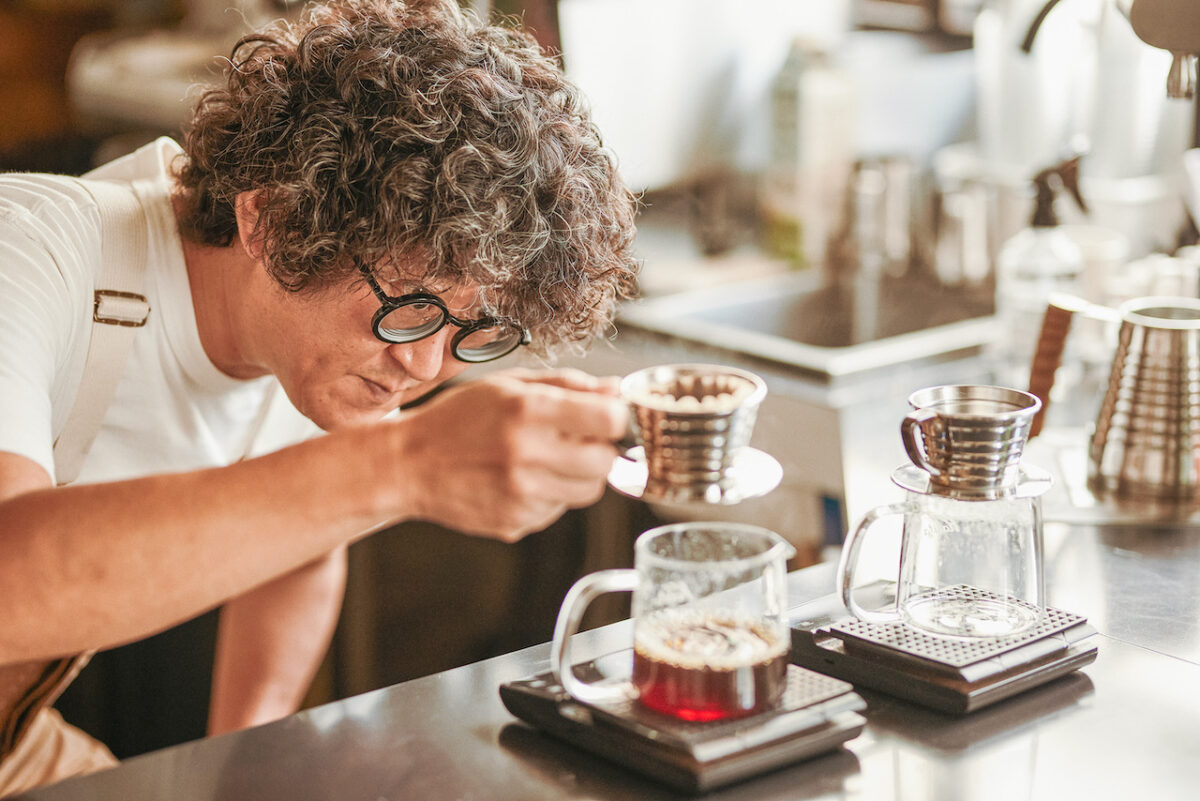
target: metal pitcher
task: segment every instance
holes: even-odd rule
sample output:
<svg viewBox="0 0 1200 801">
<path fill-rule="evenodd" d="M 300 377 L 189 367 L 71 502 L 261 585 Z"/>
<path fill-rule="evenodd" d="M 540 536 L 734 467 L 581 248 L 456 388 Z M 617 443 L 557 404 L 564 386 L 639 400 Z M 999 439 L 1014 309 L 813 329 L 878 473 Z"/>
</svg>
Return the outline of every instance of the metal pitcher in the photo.
<svg viewBox="0 0 1200 801">
<path fill-rule="evenodd" d="M 1042 410 L 1034 420 L 1031 435 L 1039 432 L 1072 318 L 1076 314 L 1119 323 L 1116 346 L 1105 394 L 1090 439 L 1088 451 L 1088 486 L 1094 493 L 1111 497 L 1169 502 L 1200 499 L 1200 299 L 1175 297 L 1143 297 L 1124 302 L 1117 311 L 1072 297 L 1054 296 L 1047 307 L 1031 372 L 1030 391 L 1042 400 Z"/>
</svg>

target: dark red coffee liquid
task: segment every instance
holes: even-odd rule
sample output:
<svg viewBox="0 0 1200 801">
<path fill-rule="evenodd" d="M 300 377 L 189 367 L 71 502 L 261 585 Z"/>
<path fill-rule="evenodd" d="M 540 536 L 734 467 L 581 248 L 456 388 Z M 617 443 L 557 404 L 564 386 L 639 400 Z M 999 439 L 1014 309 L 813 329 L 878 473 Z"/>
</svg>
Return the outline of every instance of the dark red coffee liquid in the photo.
<svg viewBox="0 0 1200 801">
<path fill-rule="evenodd" d="M 778 703 L 786 682 L 788 652 L 785 641 L 756 622 L 748 624 L 713 618 L 657 624 L 665 631 L 654 637 L 644 637 L 634 645 L 633 682 L 637 689 L 639 702 L 651 709 L 689 721 L 710 721 L 749 715 L 770 709 Z"/>
</svg>

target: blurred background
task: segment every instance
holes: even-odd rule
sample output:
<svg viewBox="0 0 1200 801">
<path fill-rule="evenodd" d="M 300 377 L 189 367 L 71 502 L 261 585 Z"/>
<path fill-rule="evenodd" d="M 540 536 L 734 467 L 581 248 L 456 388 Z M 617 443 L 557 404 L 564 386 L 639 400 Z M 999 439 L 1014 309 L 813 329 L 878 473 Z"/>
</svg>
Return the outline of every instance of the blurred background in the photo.
<svg viewBox="0 0 1200 801">
<path fill-rule="evenodd" d="M 879 383 L 846 377 L 876 370 L 885 357 L 867 346 L 926 329 L 938 334 L 918 344 L 922 358 L 972 346 L 988 356 L 994 376 L 1027 371 L 1029 342 L 995 334 L 998 310 L 997 276 L 1030 225 L 1040 172 L 1079 262 L 1065 287 L 1101 304 L 1155 291 L 1197 294 L 1187 154 L 1195 144 L 1195 101 L 1166 93 L 1171 56 L 1134 35 L 1126 0 L 465 0 L 482 15 L 510 17 L 528 28 L 584 90 L 627 182 L 644 199 L 638 241 L 645 312 L 627 314 L 630 332 L 689 317 L 652 304 L 710 288 L 723 297 L 780 299 L 778 280 L 819 302 L 770 316 L 747 304 L 740 326 L 776 326 L 766 333 L 809 348 L 778 351 L 763 336 L 748 338 L 740 356 L 784 365 L 772 384 L 781 405 L 760 424 L 788 473 L 770 505 L 742 510 L 785 533 L 798 547 L 797 567 L 826 558 L 860 503 L 851 486 L 859 454 L 846 447 L 854 431 L 879 419 L 879 405 L 852 415 L 848 396 L 880 402 Z M 353 546 L 345 614 L 308 704 L 320 703 L 549 640 L 561 596 L 581 573 L 628 563 L 632 536 L 673 514 L 611 492 L 595 507 L 570 513 L 551 528 L 510 547 L 423 525 L 398 526 Z M 267 19 L 297 14 L 302 4 L 285 0 L 0 0 L 0 169 L 80 173 L 162 135 L 178 136 L 192 102 L 241 33 Z M 100 737 L 122 758 L 203 735 L 215 622 L 211 614 L 147 641 L 98 655 L 58 706 L 69 719 Z M 579 365 L 595 372 L 619 373 L 640 365 L 601 355 Z M 735 327 L 733 310 L 714 307 L 708 323 Z M 614 605 L 596 607 L 593 626 L 625 613 Z M 679 356 L 639 345 L 638 359 L 653 361 Z M 1075 173 L 1054 169 L 1073 156 L 1082 159 Z M 915 389 L 916 375 L 907 371 L 895 384 Z M 1068 199 L 1075 182 L 1087 209 Z M 888 468 L 902 460 L 898 452 L 882 455 Z M 981 319 L 987 326 L 940 328 Z M 1017 295 L 1047 288 L 1020 285 Z"/>
</svg>

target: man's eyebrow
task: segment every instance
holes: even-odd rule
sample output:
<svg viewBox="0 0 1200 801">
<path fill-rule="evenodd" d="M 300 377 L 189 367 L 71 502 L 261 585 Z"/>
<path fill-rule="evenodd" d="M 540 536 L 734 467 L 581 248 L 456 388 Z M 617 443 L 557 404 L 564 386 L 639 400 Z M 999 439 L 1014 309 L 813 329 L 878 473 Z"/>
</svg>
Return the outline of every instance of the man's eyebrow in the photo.
<svg viewBox="0 0 1200 801">
<path fill-rule="evenodd" d="M 374 274 L 377 281 L 383 286 L 390 289 L 397 290 L 396 294 L 403 294 L 420 291 L 425 292 L 433 292 L 423 282 L 418 279 L 391 271 L 381 272 L 376 271 Z"/>
<path fill-rule="evenodd" d="M 484 299 L 484 292 L 478 288 L 472 289 L 465 305 L 457 301 L 451 304 L 448 297 L 463 288 L 449 281 L 443 284 L 427 282 L 424 278 L 403 273 L 395 268 L 374 271 L 375 277 L 387 294 L 392 297 L 419 293 L 435 295 L 444 302 L 455 316 L 474 319 L 489 316 L 495 316 L 494 310 Z"/>
<path fill-rule="evenodd" d="M 464 308 L 459 304 L 455 305 L 462 310 L 458 312 L 451 310 L 456 316 L 465 317 L 476 319 L 489 316 L 493 316 L 493 312 L 483 298 L 483 294 L 480 290 L 474 289 L 471 294 L 468 305 Z M 444 296 L 442 301 L 446 302 Z"/>
</svg>

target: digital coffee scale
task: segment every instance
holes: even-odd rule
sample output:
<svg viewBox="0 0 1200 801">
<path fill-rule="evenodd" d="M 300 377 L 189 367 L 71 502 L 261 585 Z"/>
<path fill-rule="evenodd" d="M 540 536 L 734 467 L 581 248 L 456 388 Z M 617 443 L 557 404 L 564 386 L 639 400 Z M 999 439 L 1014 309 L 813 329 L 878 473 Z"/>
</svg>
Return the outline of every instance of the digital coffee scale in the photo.
<svg viewBox="0 0 1200 801">
<path fill-rule="evenodd" d="M 1028 631 L 1000 638 L 963 638 L 929 635 L 902 623 L 864 623 L 849 615 L 836 595 L 827 595 L 792 609 L 792 663 L 951 715 L 967 714 L 1070 673 L 1096 660 L 1095 630 L 1082 616 L 1049 607 L 1039 624 Z M 892 583 L 880 582 L 865 589 L 880 599 L 888 596 Z"/>
<path fill-rule="evenodd" d="M 859 713 L 866 704 L 847 682 L 791 665 L 783 699 L 777 709 L 743 718 L 694 724 L 646 709 L 633 700 L 609 704 L 587 704 L 573 699 L 548 673 L 501 685 L 500 696 L 507 709 L 520 719 L 557 738 L 679 790 L 700 793 L 832 751 L 861 732 L 866 721 Z M 576 667 L 576 672 L 586 681 L 614 680 L 629 676 L 633 657 L 631 648 Z"/>
</svg>

